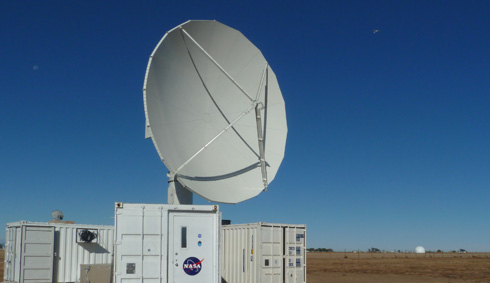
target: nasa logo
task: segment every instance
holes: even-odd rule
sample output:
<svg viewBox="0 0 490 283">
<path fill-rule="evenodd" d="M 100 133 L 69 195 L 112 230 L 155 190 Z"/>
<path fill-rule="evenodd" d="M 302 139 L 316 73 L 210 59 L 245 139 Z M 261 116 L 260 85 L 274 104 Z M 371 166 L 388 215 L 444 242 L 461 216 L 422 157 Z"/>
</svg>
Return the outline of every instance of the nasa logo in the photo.
<svg viewBox="0 0 490 283">
<path fill-rule="evenodd" d="M 194 257 L 190 257 L 186 259 L 183 264 L 183 269 L 185 273 L 192 276 L 196 275 L 201 271 L 202 267 L 202 263 L 204 259 L 200 260 L 198 258 Z"/>
</svg>

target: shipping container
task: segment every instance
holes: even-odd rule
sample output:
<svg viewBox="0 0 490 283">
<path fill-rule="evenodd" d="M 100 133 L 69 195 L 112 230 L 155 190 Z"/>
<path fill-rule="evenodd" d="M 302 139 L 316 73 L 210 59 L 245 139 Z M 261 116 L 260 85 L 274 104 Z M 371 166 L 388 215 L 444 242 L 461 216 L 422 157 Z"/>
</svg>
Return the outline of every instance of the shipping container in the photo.
<svg viewBox="0 0 490 283">
<path fill-rule="evenodd" d="M 223 225 L 221 238 L 222 254 L 221 258 L 223 283 L 302 283 L 306 282 L 306 225 L 278 224 L 261 222 L 249 224 Z"/>
<path fill-rule="evenodd" d="M 53 223 L 18 221 L 20 222 L 7 223 L 6 229 L 4 281 L 9 282 L 80 282 L 80 264 L 112 264 L 114 240 L 114 227 L 102 225 Z"/>
<path fill-rule="evenodd" d="M 216 205 L 177 205 L 116 203 L 115 212 L 115 223 L 116 235 L 114 265 L 114 283 L 121 283 L 205 283 L 221 283 L 219 255 L 219 243 L 221 215 Z"/>
</svg>

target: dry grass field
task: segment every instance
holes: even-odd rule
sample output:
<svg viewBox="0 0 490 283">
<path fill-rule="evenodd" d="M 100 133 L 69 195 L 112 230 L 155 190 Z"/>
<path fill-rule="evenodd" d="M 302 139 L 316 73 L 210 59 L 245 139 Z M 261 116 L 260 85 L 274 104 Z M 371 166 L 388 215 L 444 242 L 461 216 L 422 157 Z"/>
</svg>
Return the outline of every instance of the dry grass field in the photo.
<svg viewBox="0 0 490 283">
<path fill-rule="evenodd" d="M 438 253 L 416 254 L 409 253 L 405 254 L 389 253 L 318 253 L 312 252 L 307 255 L 307 282 L 311 283 L 330 282 L 375 282 L 379 283 L 398 282 L 455 282 L 490 282 L 490 253 Z"/>
<path fill-rule="evenodd" d="M 443 282 L 447 283 L 472 282 L 490 282 L 490 253 L 468 253 L 464 254 L 446 253 L 428 254 L 422 255 L 416 254 L 372 253 L 308 253 L 307 260 L 307 283 L 340 282 L 389 283 L 394 282 L 413 283 Z M 3 279 L 4 259 L 4 250 L 0 250 L 0 283 Z"/>
</svg>

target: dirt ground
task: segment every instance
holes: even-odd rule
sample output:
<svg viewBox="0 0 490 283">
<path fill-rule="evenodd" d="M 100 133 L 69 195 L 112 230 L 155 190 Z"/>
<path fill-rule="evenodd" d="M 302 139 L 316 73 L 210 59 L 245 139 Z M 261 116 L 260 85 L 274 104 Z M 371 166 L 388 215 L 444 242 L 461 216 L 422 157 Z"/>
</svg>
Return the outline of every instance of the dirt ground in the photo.
<svg viewBox="0 0 490 283">
<path fill-rule="evenodd" d="M 320 253 L 312 252 L 307 255 L 307 283 L 332 282 L 356 282 L 377 283 L 400 282 L 407 283 L 424 282 L 451 282 L 455 283 L 464 282 L 490 282 L 490 253 L 429 253 L 425 254 L 399 253 Z"/>
<path fill-rule="evenodd" d="M 337 282 L 387 283 L 397 282 L 402 283 L 426 283 L 433 282 L 444 283 L 481 282 L 490 282 L 490 253 L 468 253 L 464 254 L 448 253 L 438 253 L 421 255 L 417 254 L 377 253 L 319 253 L 313 252 L 307 254 L 307 283 Z M 0 250 L 0 282 L 3 281 L 4 263 L 4 250 Z"/>
<path fill-rule="evenodd" d="M 3 282 L 4 268 L 4 262 L 5 250 L 1 249 L 0 250 L 0 282 Z"/>
</svg>

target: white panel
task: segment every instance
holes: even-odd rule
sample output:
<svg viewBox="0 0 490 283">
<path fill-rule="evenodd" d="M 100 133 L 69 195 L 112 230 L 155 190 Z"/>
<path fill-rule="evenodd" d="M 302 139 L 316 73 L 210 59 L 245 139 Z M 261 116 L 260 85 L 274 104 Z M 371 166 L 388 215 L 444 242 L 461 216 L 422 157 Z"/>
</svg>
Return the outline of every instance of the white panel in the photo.
<svg viewBox="0 0 490 283">
<path fill-rule="evenodd" d="M 219 232 L 218 215 L 214 213 L 184 212 L 170 212 L 169 219 L 169 260 L 168 264 L 169 274 L 169 282 L 195 283 L 206 282 L 219 282 L 221 278 L 219 278 L 218 243 L 219 243 L 218 232 Z"/>
</svg>

